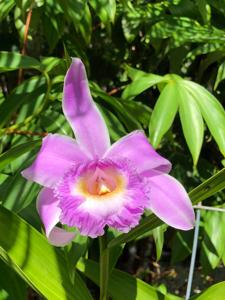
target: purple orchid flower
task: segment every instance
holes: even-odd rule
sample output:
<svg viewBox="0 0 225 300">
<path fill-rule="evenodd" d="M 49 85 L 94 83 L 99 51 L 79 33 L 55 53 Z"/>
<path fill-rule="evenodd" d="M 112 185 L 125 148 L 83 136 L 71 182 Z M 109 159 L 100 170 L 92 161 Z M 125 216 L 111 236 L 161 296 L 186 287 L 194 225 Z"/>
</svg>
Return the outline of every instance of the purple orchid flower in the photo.
<svg viewBox="0 0 225 300">
<path fill-rule="evenodd" d="M 171 163 L 156 152 L 150 144 L 142 131 L 135 131 L 122 138 L 111 146 L 107 127 L 97 107 L 92 99 L 89 88 L 85 68 L 80 59 L 74 58 L 66 75 L 64 84 L 63 111 L 75 134 L 76 140 L 69 137 L 56 134 L 50 134 L 44 138 L 41 149 L 32 165 L 21 173 L 26 179 L 34 181 L 44 186 L 37 199 L 37 208 L 45 229 L 46 235 L 50 243 L 57 246 L 62 246 L 67 244 L 75 237 L 75 233 L 56 226 L 59 222 L 68 226 L 78 228 L 81 234 L 94 238 L 104 234 L 104 227 L 107 225 L 125 233 L 137 225 L 145 209 L 149 209 L 165 222 L 178 229 L 188 230 L 192 228 L 194 223 L 194 212 L 189 198 L 183 186 L 175 179 L 167 174 L 171 168 Z"/>
</svg>

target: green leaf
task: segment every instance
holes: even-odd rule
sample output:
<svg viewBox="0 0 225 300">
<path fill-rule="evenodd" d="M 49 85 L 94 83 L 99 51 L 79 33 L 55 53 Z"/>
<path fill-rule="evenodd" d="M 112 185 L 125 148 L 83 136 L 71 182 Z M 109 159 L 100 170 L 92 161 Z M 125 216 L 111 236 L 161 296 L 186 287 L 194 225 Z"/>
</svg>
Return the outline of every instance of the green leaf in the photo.
<svg viewBox="0 0 225 300">
<path fill-rule="evenodd" d="M 4 21 L 2 20 L 7 17 L 9 13 L 15 5 L 15 1 L 14 0 L 10 0 L 4 1 L 4 0 L 0 2 L 0 22 Z"/>
<path fill-rule="evenodd" d="M 209 211 L 204 213 L 203 217 L 204 221 L 203 225 L 204 227 L 204 237 L 202 245 L 204 251 L 210 264 L 212 269 L 216 268 L 221 260 L 224 252 L 225 252 L 225 214 L 220 212 L 211 212 Z"/>
<path fill-rule="evenodd" d="M 223 281 L 221 282 L 216 284 L 210 287 L 200 295 L 196 297 L 192 297 L 191 300 L 210 300 L 215 299 L 222 300 L 224 298 L 225 292 L 225 281 Z"/>
<path fill-rule="evenodd" d="M 159 144 L 163 136 L 168 130 L 171 126 L 172 124 L 178 109 L 177 84 L 174 82 L 169 82 L 164 88 L 161 93 L 157 101 L 152 113 L 149 126 L 149 134 L 152 146 L 156 148 Z"/>
<path fill-rule="evenodd" d="M 205 88 L 198 84 L 190 81 L 184 80 L 182 84 L 184 83 L 186 87 L 195 99 L 201 109 L 202 115 L 211 133 L 219 147 L 221 152 L 225 157 L 225 112 L 222 105 L 220 103 L 212 94 L 208 92 Z"/>
<path fill-rule="evenodd" d="M 225 168 L 223 168 L 223 169 L 214 175 L 192 190 L 189 194 L 193 204 L 197 204 L 197 203 L 202 201 L 210 197 L 215 194 L 221 190 L 225 188 Z"/>
<path fill-rule="evenodd" d="M 91 82 L 90 86 L 93 97 L 97 97 L 105 101 L 100 104 L 106 103 L 120 118 L 120 119 L 129 131 L 142 128 L 140 124 L 132 114 L 124 107 L 123 103 L 124 101 L 115 97 L 110 96 L 108 95 L 95 84 Z"/>
<path fill-rule="evenodd" d="M 204 131 L 204 126 L 202 117 L 201 112 L 198 105 L 195 100 L 192 94 L 187 91 L 182 85 L 178 83 L 177 86 L 177 95 L 179 103 L 179 110 L 180 118 L 184 135 L 188 146 L 193 158 L 194 165 L 196 165 L 198 160 L 202 145 L 203 141 Z"/>
<path fill-rule="evenodd" d="M 110 242 L 109 241 L 108 247 L 111 248 L 116 246 L 133 240 L 147 232 L 165 223 L 158 218 L 158 217 L 152 214 L 151 215 L 144 218 L 140 223 L 140 224 L 126 234 L 122 234 L 117 237 Z"/>
<path fill-rule="evenodd" d="M 192 252 L 193 236 L 193 230 L 191 231 L 176 231 L 175 236 L 174 236 L 171 249 L 172 249 L 171 264 L 175 264 L 178 262 L 182 261 L 188 257 L 191 253 Z"/>
<path fill-rule="evenodd" d="M 109 280 L 109 284 L 108 289 L 109 295 L 115 300 L 133 299 L 138 300 L 181 300 L 181 298 L 170 294 L 165 295 L 161 294 L 158 290 L 150 285 L 139 279 L 137 279 L 127 273 L 114 269 L 111 273 Z M 99 266 L 96 262 L 89 260 L 83 260 L 83 259 L 78 262 L 77 266 L 78 270 L 85 274 L 85 275 L 95 283 L 99 286 Z"/>
<path fill-rule="evenodd" d="M 19 300 L 23 300 L 27 299 L 27 287 L 23 280 L 16 274 L 14 270 L 8 266 L 2 261 L 0 261 L 0 290 L 2 289 L 6 291 L 7 291 L 8 297 L 5 299 L 10 300 L 15 300 L 15 299 Z M 1 295 L 0 298 L 2 300 Z"/>
<path fill-rule="evenodd" d="M 100 18 L 104 25 L 105 23 L 106 25 L 111 22 L 114 22 L 115 18 L 116 10 L 116 1 L 114 0 L 107 0 L 109 1 L 101 0 L 89 0 L 91 6 L 92 6 L 96 13 Z"/>
<path fill-rule="evenodd" d="M 217 75 L 214 86 L 214 90 L 216 90 L 220 82 L 225 79 L 225 62 L 224 62 L 219 66 L 218 70 Z"/>
<path fill-rule="evenodd" d="M 50 300 L 83 300 L 85 299 L 90 300 L 92 299 L 86 287 L 79 276 L 75 276 L 75 286 L 72 284 L 63 253 L 59 249 L 55 248 L 48 243 L 45 237 L 22 219 L 13 213 L 2 207 L 0 209 L 0 257 L 24 279 L 30 285 L 39 292 L 39 294 Z"/>
<path fill-rule="evenodd" d="M 37 140 L 35 141 L 31 141 L 17 146 L 12 148 L 5 152 L 0 155 L 0 170 L 4 168 L 6 165 L 10 163 L 14 160 L 20 156 L 24 154 L 32 149 L 41 145 L 41 140 Z"/>
<path fill-rule="evenodd" d="M 149 33 L 150 37 L 161 39 L 171 38 L 173 47 L 178 47 L 188 42 L 191 43 L 196 43 L 212 41 L 224 40 L 225 36 L 225 32 L 216 28 L 212 26 L 202 26 L 195 20 L 185 17 L 180 17 L 168 16 L 161 21 L 155 24 L 150 28 Z"/>
<path fill-rule="evenodd" d="M 21 55 L 20 53 L 12 52 L 1 51 L 0 54 L 0 72 L 12 71 L 20 68 L 27 69 L 36 69 L 40 71 L 41 71 L 41 63 L 37 60 L 34 58 L 27 56 Z"/>
<path fill-rule="evenodd" d="M 12 176 L 8 176 L 8 178 L 0 185 L 0 189 L 1 201 L 4 206 L 5 207 L 15 212 L 19 212 L 26 207 L 33 201 L 36 201 L 37 196 L 39 191 L 40 191 L 40 187 L 39 185 L 27 180 L 21 176 L 20 172 L 17 172 L 16 174 Z"/>
<path fill-rule="evenodd" d="M 207 24 L 210 22 L 211 16 L 211 10 L 210 6 L 207 2 L 207 0 L 196 0 L 197 5 L 199 9 L 199 11 L 202 17 L 204 23 Z"/>
<path fill-rule="evenodd" d="M 35 76 L 25 81 L 17 87 L 14 90 L 8 97 L 0 106 L 0 128 L 7 122 L 8 122 L 12 114 L 14 114 L 17 109 L 24 103 L 28 101 L 34 101 L 36 102 L 44 97 L 44 93 L 46 90 L 46 81 L 44 77 L 42 76 Z"/>
<path fill-rule="evenodd" d="M 87 1 L 85 0 L 60 0 L 58 1 L 61 6 L 63 11 L 66 15 L 69 21 L 75 22 L 79 22 L 82 18 L 84 16 L 84 12 Z"/>
<path fill-rule="evenodd" d="M 135 97 L 140 94 L 147 89 L 157 84 L 163 80 L 163 77 L 160 76 L 155 74 L 147 74 L 142 76 L 140 75 L 131 83 L 127 86 L 125 90 L 123 91 L 122 96 L 123 99 L 131 99 Z"/>
<path fill-rule="evenodd" d="M 164 232 L 166 231 L 167 227 L 168 226 L 164 224 L 164 225 L 157 227 L 152 231 L 154 240 L 155 241 L 156 249 L 156 256 L 157 262 L 160 258 L 162 253 L 164 241 Z"/>
</svg>

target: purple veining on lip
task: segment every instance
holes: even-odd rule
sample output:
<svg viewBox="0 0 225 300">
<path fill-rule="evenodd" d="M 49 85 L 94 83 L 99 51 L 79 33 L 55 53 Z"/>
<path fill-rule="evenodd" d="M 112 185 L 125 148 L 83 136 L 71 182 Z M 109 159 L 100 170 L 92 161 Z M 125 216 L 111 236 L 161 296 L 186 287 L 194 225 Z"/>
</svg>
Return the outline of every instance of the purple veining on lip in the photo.
<svg viewBox="0 0 225 300">
<path fill-rule="evenodd" d="M 170 162 L 158 154 L 149 143 L 146 137 L 142 131 L 134 131 L 110 146 L 109 134 L 103 118 L 91 97 L 84 66 L 80 59 L 75 58 L 72 63 L 66 75 L 64 85 L 63 111 L 74 132 L 76 139 L 56 134 L 50 134 L 43 139 L 42 147 L 32 165 L 23 171 L 22 175 L 29 180 L 34 181 L 44 186 L 37 199 L 37 208 L 45 229 L 46 235 L 50 243 L 57 246 L 67 245 L 75 236 L 75 232 L 67 231 L 57 226 L 58 222 L 78 229 L 82 235 L 86 235 L 94 238 L 104 234 L 104 226 L 110 226 L 122 232 L 127 232 L 138 224 L 145 209 L 149 209 L 165 222 L 173 227 L 185 230 L 192 229 L 194 222 L 194 212 L 189 198 L 183 186 L 174 178 L 167 174 L 171 168 Z"/>
</svg>

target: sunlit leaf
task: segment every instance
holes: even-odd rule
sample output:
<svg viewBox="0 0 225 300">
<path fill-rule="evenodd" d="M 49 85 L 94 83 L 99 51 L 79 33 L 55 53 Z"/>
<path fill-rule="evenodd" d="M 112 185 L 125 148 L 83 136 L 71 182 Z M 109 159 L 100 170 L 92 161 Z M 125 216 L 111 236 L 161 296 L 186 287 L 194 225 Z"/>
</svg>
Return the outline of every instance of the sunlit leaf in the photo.
<svg viewBox="0 0 225 300">
<path fill-rule="evenodd" d="M 0 170 L 4 168 L 4 167 L 15 159 L 27 152 L 36 147 L 38 147 L 41 145 L 41 141 L 39 140 L 35 140 L 37 141 L 31 141 L 24 144 L 22 144 L 12 148 L 5 152 L 0 155 Z"/>
<path fill-rule="evenodd" d="M 210 287 L 200 295 L 196 297 L 192 297 L 191 300 L 205 300 L 220 299 L 222 300 L 225 294 L 225 281 L 222 281 L 222 282 L 215 284 Z"/>
<path fill-rule="evenodd" d="M 75 287 L 73 284 L 69 273 L 64 255 L 59 249 L 55 248 L 48 243 L 45 237 L 33 228 L 33 227 L 11 212 L 0 206 L 0 257 L 22 277 L 23 279 L 43 296 L 48 299 L 53 300 L 83 300 L 85 299 L 90 300 L 92 299 L 85 285 L 79 276 L 75 276 Z"/>
<path fill-rule="evenodd" d="M 192 94 L 187 91 L 182 85 L 178 84 L 177 87 L 177 96 L 179 100 L 179 113 L 184 135 L 188 146 L 192 155 L 195 166 L 198 160 L 203 141 L 204 130 L 204 126 L 202 116 L 198 104 Z"/>
<path fill-rule="evenodd" d="M 222 154 L 225 156 L 225 111 L 219 101 L 209 92 L 205 88 L 198 84 L 190 81 L 184 80 L 185 88 L 187 88 L 189 92 L 194 97 L 198 104 L 202 113 L 202 115 L 212 135 L 216 141 Z"/>
<path fill-rule="evenodd" d="M 20 54 L 15 52 L 11 52 L 1 51 L 0 54 L 0 72 L 10 71 L 15 70 L 21 68 L 27 69 L 32 68 L 36 69 L 41 70 L 41 65 L 39 61 L 32 57 L 26 56 Z"/>
<path fill-rule="evenodd" d="M 170 294 L 164 295 L 157 290 L 157 289 L 141 280 L 134 277 L 124 272 L 114 269 L 111 274 L 109 280 L 109 285 L 108 290 L 109 294 L 113 299 L 118 300 L 130 299 L 141 300 L 181 300 L 181 298 Z M 97 284 L 99 284 L 99 266 L 96 262 L 89 260 L 80 260 L 78 263 L 77 268 L 82 272 L 90 279 Z"/>
<path fill-rule="evenodd" d="M 179 98 L 178 97 L 177 84 L 174 82 L 169 82 L 162 91 L 157 101 L 152 113 L 149 126 L 149 132 L 151 143 L 154 147 L 158 146 L 163 136 L 168 130 L 171 126 L 173 122 L 178 109 L 178 102 Z"/>
</svg>

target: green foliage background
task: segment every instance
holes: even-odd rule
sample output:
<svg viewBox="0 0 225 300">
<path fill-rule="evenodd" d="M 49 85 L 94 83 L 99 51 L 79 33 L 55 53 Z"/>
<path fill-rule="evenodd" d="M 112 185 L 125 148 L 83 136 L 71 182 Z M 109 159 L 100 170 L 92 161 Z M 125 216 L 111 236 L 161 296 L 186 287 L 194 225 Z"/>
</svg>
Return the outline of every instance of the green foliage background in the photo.
<svg viewBox="0 0 225 300">
<path fill-rule="evenodd" d="M 223 170 L 209 181 L 204 181 L 223 168 L 225 151 L 225 112 L 223 108 L 225 80 L 225 0 L 125 1 L 107 0 L 0 0 L 0 85 L 0 257 L 0 299 L 27 299 L 28 284 L 46 299 L 94 299 L 85 283 L 87 277 L 98 286 L 99 266 L 95 260 L 87 259 L 87 251 L 91 253 L 95 248 L 92 241 L 78 236 L 72 245 L 63 249 L 55 249 L 47 243 L 41 232 L 41 225 L 35 209 L 35 201 L 40 188 L 35 184 L 25 181 L 19 173 L 31 163 L 41 144 L 41 138 L 49 132 L 73 135 L 62 113 L 61 106 L 63 82 L 71 57 L 80 57 L 85 64 L 89 75 L 91 92 L 107 123 L 112 142 L 135 129 L 143 129 L 154 147 L 173 162 L 173 175 L 182 182 L 188 191 L 204 182 L 200 187 L 190 193 L 191 198 L 195 204 L 205 199 L 207 205 L 225 208 L 224 193 L 219 191 L 224 188 L 225 176 Z M 141 225 L 125 236 L 111 231 L 109 235 L 111 254 L 111 269 L 108 294 L 114 299 L 181 299 L 168 293 L 163 289 L 159 289 L 114 268 L 122 250 L 121 243 L 152 236 L 156 244 L 156 259 L 160 259 L 164 245 L 168 246 L 164 239 L 166 228 L 155 216 L 146 216 Z M 202 212 L 199 248 L 199 261 L 205 273 L 225 263 L 225 213 Z M 192 234 L 171 230 L 170 247 L 172 264 L 189 258 L 192 245 Z M 210 295 L 221 300 L 225 292 L 224 282 L 210 288 L 196 299 L 212 299 Z"/>
</svg>

